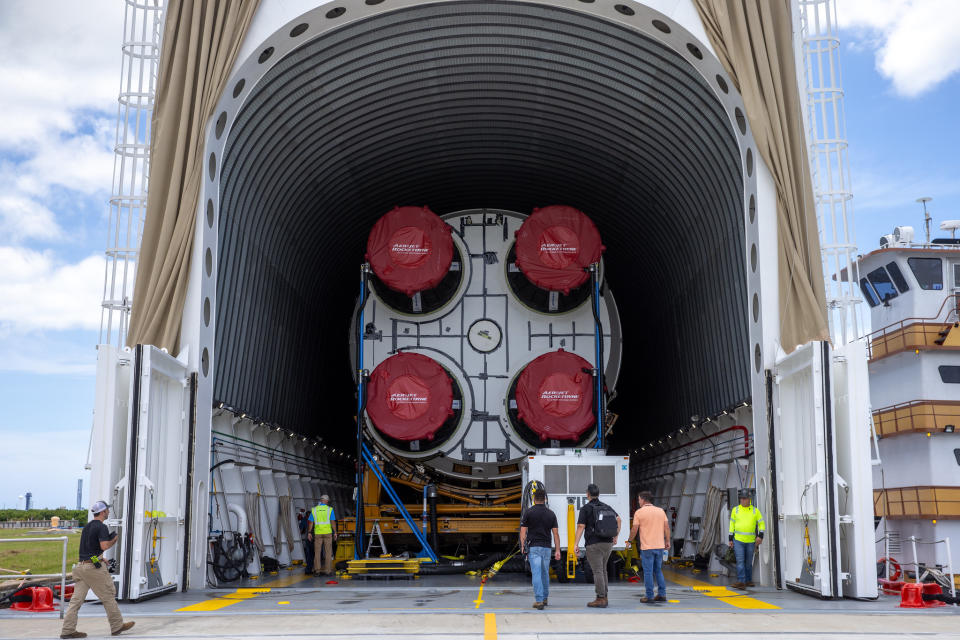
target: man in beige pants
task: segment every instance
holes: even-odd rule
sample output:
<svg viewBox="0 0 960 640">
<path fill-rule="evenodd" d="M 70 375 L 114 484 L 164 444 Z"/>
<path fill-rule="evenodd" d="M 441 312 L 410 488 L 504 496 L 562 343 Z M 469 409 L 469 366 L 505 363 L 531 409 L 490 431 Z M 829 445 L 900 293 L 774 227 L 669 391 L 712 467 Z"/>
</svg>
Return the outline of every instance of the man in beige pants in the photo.
<svg viewBox="0 0 960 640">
<path fill-rule="evenodd" d="M 91 588 L 101 601 L 106 612 L 112 635 L 117 635 L 133 627 L 135 623 L 131 621 L 125 623 L 116 601 L 114 584 L 107 568 L 107 562 L 101 557 L 102 553 L 115 545 L 118 539 L 116 533 L 111 533 L 104 522 L 109 515 L 109 505 L 102 501 L 97 501 L 90 510 L 95 518 L 84 526 L 81 536 L 79 551 L 79 562 L 73 566 L 72 574 L 75 582 L 75 589 L 65 616 L 60 638 L 84 638 L 88 634 L 76 631 L 78 612 Z"/>
<path fill-rule="evenodd" d="M 314 543 L 315 556 L 313 564 L 315 575 L 333 576 L 335 566 L 333 559 L 334 555 L 333 546 L 337 539 L 336 520 L 333 508 L 329 504 L 329 496 L 325 494 L 320 497 L 320 503 L 312 509 L 308 521 L 313 530 L 308 533 L 308 539 Z"/>
</svg>

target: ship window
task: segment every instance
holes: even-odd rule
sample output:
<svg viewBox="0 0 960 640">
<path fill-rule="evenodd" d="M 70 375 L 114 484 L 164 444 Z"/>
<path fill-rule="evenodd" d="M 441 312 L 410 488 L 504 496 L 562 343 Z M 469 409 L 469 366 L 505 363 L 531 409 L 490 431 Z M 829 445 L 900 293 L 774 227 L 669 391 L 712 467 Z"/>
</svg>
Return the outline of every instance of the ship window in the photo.
<svg viewBox="0 0 960 640">
<path fill-rule="evenodd" d="M 895 262 L 890 262 L 885 267 L 900 293 L 904 293 L 910 289 L 900 269 L 899 265 Z"/>
<path fill-rule="evenodd" d="M 954 449 L 954 454 L 957 461 L 958 465 L 960 465 L 960 448 L 956 448 L 958 449 Z"/>
<path fill-rule="evenodd" d="M 943 285 L 942 263 L 940 258 L 908 258 L 908 263 L 921 288 L 925 290 L 943 290 Z"/>
<path fill-rule="evenodd" d="M 879 303 L 879 299 L 871 286 L 868 282 L 866 278 L 860 278 L 860 287 L 866 300 L 871 307 L 876 307 Z"/>
<path fill-rule="evenodd" d="M 958 263 L 953 265 L 954 288 L 960 289 L 960 263 Z"/>
<path fill-rule="evenodd" d="M 938 369 L 942 380 L 945 383 L 960 383 L 960 366 L 941 365 Z"/>
<path fill-rule="evenodd" d="M 875 291 L 883 303 L 898 296 L 897 291 L 886 270 L 882 266 L 870 272 L 867 276 Z"/>
</svg>

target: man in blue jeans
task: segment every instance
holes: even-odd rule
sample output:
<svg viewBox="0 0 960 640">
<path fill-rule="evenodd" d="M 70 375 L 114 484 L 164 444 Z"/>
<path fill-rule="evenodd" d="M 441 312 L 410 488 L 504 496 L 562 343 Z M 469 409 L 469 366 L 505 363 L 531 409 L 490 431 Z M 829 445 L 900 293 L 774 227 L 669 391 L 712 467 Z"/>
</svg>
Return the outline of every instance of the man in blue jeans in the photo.
<svg viewBox="0 0 960 640">
<path fill-rule="evenodd" d="M 555 544 L 554 559 L 560 561 L 560 542 L 557 518 L 553 511 L 546 507 L 546 493 L 543 484 L 534 480 L 531 488 L 534 503 L 522 516 L 520 532 L 520 549 L 528 554 L 535 597 L 533 608 L 540 610 L 547 606 L 549 587 L 549 574 L 551 550 L 551 533 Z"/>
<path fill-rule="evenodd" d="M 641 492 L 638 496 L 639 507 L 634 514 L 632 527 L 626 544 L 628 548 L 635 536 L 639 535 L 639 539 L 646 594 L 640 601 L 644 603 L 666 602 L 666 588 L 662 568 L 664 551 L 669 548 L 670 540 L 669 521 L 663 509 L 652 504 L 652 495 L 648 492 Z M 654 581 L 657 586 L 657 594 L 654 598 Z"/>
<path fill-rule="evenodd" d="M 732 588 L 741 589 L 755 586 L 752 577 L 755 545 L 762 544 L 765 530 L 765 525 L 761 512 L 755 507 L 751 505 L 752 491 L 748 489 L 739 489 L 738 496 L 740 504 L 731 510 L 729 529 L 729 545 L 734 549 L 737 567 L 737 582 L 732 584 Z"/>
</svg>

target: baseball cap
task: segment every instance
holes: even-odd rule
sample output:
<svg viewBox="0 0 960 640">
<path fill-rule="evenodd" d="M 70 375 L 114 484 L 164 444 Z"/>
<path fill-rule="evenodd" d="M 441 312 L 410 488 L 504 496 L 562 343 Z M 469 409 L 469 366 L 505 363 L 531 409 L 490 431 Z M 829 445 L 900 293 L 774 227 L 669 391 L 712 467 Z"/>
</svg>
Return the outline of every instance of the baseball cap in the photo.
<svg viewBox="0 0 960 640">
<path fill-rule="evenodd" d="M 752 498 L 752 491 L 746 488 L 738 489 L 738 499 L 748 498 Z"/>
<path fill-rule="evenodd" d="M 101 500 L 94 503 L 90 510 L 95 515 L 96 515 L 110 508 L 112 506 Z"/>
<path fill-rule="evenodd" d="M 320 499 L 323 500 L 329 501 L 329 496 L 326 494 L 322 494 L 324 495 L 321 495 Z"/>
</svg>

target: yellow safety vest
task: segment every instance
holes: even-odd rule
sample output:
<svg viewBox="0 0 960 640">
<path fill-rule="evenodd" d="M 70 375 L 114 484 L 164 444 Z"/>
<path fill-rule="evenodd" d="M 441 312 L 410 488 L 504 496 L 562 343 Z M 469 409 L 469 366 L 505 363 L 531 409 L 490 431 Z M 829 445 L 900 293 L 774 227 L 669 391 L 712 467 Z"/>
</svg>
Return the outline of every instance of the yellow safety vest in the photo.
<svg viewBox="0 0 960 640">
<path fill-rule="evenodd" d="M 330 515 L 332 512 L 332 508 L 327 505 L 316 505 L 311 512 L 313 517 L 314 527 L 314 534 L 332 534 L 332 527 L 330 523 Z"/>
<path fill-rule="evenodd" d="M 745 508 L 738 504 L 731 512 L 729 529 L 729 533 L 734 535 L 735 540 L 746 543 L 750 543 L 755 542 L 757 530 L 761 533 L 765 531 L 765 524 L 761 512 L 756 507 L 752 506 Z"/>
</svg>

